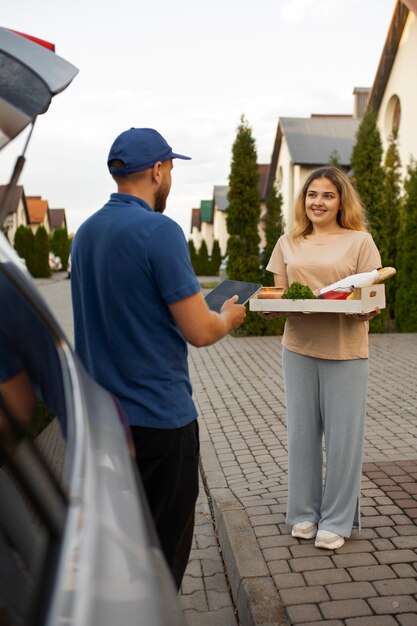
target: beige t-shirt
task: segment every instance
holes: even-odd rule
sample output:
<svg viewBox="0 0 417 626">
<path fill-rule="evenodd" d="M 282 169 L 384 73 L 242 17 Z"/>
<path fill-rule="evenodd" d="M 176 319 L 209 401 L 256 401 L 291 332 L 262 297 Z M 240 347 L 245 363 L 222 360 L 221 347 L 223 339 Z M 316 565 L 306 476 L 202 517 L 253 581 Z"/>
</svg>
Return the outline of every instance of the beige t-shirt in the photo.
<svg viewBox="0 0 417 626">
<path fill-rule="evenodd" d="M 379 252 L 370 234 L 362 231 L 345 230 L 343 233 L 335 235 L 328 243 L 315 243 L 301 236 L 294 240 L 287 235 L 280 237 L 274 249 L 266 269 L 278 275 L 286 277 L 289 285 L 295 281 L 308 286 L 314 291 L 322 288 L 350 275 L 381 268 L 381 260 Z M 338 360 L 368 358 L 368 322 L 361 322 L 346 314 L 320 313 L 289 316 L 286 321 L 282 343 L 284 347 L 293 352 L 318 358 Z"/>
</svg>

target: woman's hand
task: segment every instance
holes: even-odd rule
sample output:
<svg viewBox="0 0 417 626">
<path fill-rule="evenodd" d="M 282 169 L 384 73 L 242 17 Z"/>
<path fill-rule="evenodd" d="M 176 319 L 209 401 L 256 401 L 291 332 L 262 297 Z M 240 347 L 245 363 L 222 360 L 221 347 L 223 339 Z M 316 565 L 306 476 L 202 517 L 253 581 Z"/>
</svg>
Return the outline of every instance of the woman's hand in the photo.
<svg viewBox="0 0 417 626">
<path fill-rule="evenodd" d="M 289 316 L 288 315 L 288 313 L 281 312 L 277 311 L 259 311 L 258 314 L 261 318 L 268 320 L 272 320 L 276 318 Z"/>
<path fill-rule="evenodd" d="M 367 313 L 347 313 L 347 315 L 350 315 L 352 319 L 363 322 L 369 321 L 381 313 L 380 309 L 378 308 L 377 308 L 373 311 L 371 311 Z"/>
</svg>

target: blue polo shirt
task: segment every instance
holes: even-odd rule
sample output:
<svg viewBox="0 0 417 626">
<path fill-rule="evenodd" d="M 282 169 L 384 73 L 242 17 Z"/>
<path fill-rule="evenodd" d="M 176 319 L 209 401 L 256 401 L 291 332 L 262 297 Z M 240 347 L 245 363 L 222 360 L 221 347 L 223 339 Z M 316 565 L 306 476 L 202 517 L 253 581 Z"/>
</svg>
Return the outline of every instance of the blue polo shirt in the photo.
<svg viewBox="0 0 417 626">
<path fill-rule="evenodd" d="M 164 429 L 181 427 L 195 419 L 197 414 L 192 398 L 192 390 L 189 377 L 187 345 L 167 306 L 201 291 L 191 263 L 188 246 L 181 228 L 167 216 L 156 212 L 142 199 L 127 194 L 113 193 L 105 206 L 86 221 L 77 231 L 71 250 L 71 281 L 74 321 L 75 349 L 90 375 L 119 399 L 126 412 L 130 424 Z"/>
</svg>

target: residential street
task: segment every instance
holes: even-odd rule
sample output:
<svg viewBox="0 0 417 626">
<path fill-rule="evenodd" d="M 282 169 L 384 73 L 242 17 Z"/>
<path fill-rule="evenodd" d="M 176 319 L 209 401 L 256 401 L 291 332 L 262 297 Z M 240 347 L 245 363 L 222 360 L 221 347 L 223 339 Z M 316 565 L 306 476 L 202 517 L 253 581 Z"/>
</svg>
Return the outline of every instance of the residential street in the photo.
<svg viewBox="0 0 417 626">
<path fill-rule="evenodd" d="M 190 624 L 225 626 L 300 624 L 336 626 L 416 626 L 417 619 L 417 334 L 371 335 L 370 375 L 366 438 L 361 501 L 362 533 L 355 532 L 342 548 L 334 552 L 315 549 L 313 540 L 301 541 L 292 537 L 285 521 L 287 478 L 287 463 L 284 395 L 282 383 L 280 339 L 267 337 L 239 338 L 229 337 L 209 348 L 190 349 L 190 367 L 195 399 L 200 416 L 202 475 L 209 495 L 201 488 L 194 545 L 180 598 Z M 36 281 L 72 343 L 72 323 L 69 287 L 70 280 Z M 223 560 L 228 575 L 223 573 Z"/>
</svg>

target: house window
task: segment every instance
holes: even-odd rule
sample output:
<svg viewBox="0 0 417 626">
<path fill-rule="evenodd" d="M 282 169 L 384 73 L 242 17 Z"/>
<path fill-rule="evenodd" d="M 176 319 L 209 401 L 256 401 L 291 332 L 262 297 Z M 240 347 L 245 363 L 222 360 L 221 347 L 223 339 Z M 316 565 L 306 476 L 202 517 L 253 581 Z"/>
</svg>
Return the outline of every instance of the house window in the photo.
<svg viewBox="0 0 417 626">
<path fill-rule="evenodd" d="M 401 118 L 401 105 L 399 97 L 397 95 L 393 95 L 390 99 L 387 106 L 386 112 L 385 125 L 386 135 L 389 136 L 393 132 L 398 132 L 399 130 Z"/>
</svg>

